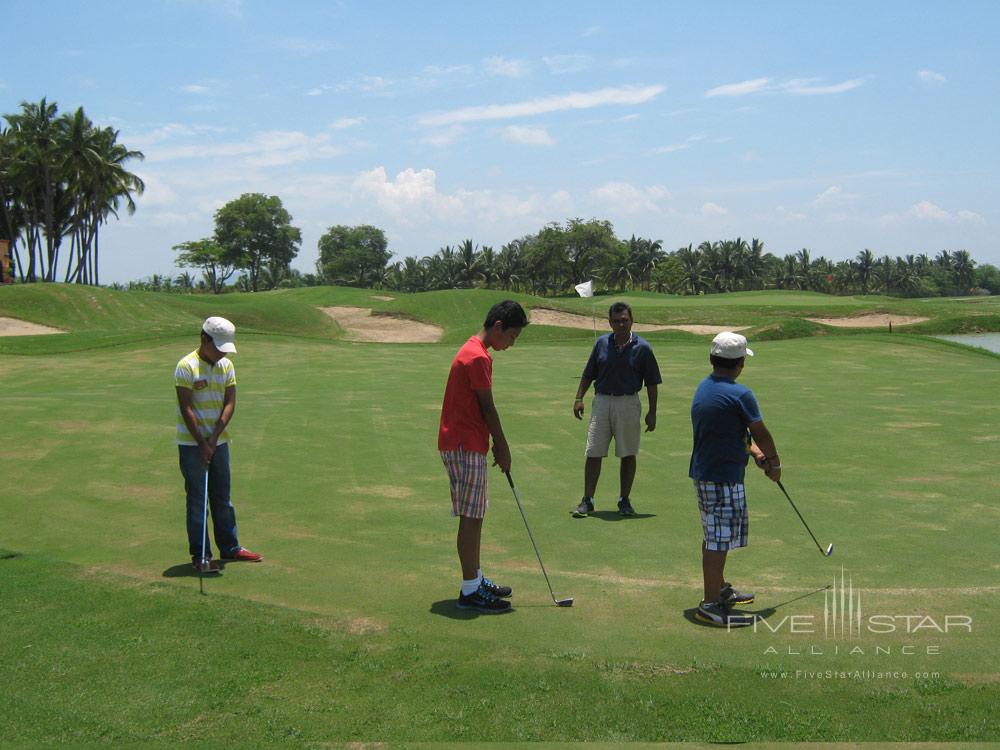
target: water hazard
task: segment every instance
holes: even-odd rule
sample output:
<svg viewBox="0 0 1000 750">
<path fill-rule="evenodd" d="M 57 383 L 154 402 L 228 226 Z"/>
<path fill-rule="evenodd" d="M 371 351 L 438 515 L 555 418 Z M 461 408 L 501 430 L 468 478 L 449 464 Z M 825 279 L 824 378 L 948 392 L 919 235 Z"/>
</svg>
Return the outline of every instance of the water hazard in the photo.
<svg viewBox="0 0 1000 750">
<path fill-rule="evenodd" d="M 939 338 L 963 344 L 969 346 L 981 348 L 1000 354 L 1000 333 L 986 333 L 984 334 L 967 334 L 947 335 L 937 336 Z"/>
</svg>

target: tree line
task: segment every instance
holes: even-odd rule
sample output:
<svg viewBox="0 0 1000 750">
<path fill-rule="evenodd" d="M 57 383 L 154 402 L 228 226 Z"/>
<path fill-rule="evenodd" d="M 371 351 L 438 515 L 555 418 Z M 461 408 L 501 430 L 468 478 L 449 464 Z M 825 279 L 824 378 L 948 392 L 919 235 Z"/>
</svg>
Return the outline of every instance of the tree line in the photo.
<svg viewBox="0 0 1000 750">
<path fill-rule="evenodd" d="M 126 168 L 129 161 L 143 159 L 143 154 L 119 143 L 117 129 L 96 126 L 79 107 L 75 112 L 59 115 L 57 105 L 44 99 L 37 103 L 22 102 L 19 112 L 2 116 L 7 126 L 0 124 L 0 238 L 9 241 L 13 271 L 20 282 L 57 281 L 99 285 L 99 240 L 101 227 L 124 206 L 130 214 L 135 210 L 134 196 L 143 194 L 144 182 Z"/>
<path fill-rule="evenodd" d="M 276 197 L 249 193 L 218 210 L 214 237 L 175 246 L 179 266 L 203 270 L 201 280 L 186 272 L 174 278 L 158 276 L 129 284 L 129 288 L 175 291 L 243 291 L 329 284 L 409 292 L 482 287 L 544 295 L 570 294 L 577 283 L 590 279 L 608 291 L 638 290 L 689 295 L 772 289 L 813 291 L 837 295 L 876 294 L 905 297 L 958 296 L 972 294 L 1000 294 L 1000 270 L 989 264 L 978 265 L 966 250 L 887 256 L 864 249 L 850 260 L 833 261 L 804 249 L 784 255 L 771 254 L 759 238 L 709 241 L 665 251 L 662 241 L 634 236 L 619 240 L 610 221 L 573 219 L 547 225 L 537 232 L 504 244 L 498 249 L 467 239 L 422 257 L 410 256 L 394 263 L 384 231 L 371 225 L 334 225 L 319 239 L 316 273 L 303 273 L 289 267 L 301 236 Z M 241 268 L 248 270 L 229 288 L 224 283 Z"/>
</svg>

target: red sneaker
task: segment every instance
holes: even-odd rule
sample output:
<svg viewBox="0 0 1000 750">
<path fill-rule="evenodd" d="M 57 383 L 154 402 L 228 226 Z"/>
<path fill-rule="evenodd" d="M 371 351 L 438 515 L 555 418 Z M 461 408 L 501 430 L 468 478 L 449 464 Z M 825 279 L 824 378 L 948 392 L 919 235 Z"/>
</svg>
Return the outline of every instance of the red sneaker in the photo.
<svg viewBox="0 0 1000 750">
<path fill-rule="evenodd" d="M 257 562 L 261 562 L 263 559 L 261 555 L 241 547 L 236 551 L 234 553 L 222 555 L 222 559 L 228 561 Z"/>
</svg>

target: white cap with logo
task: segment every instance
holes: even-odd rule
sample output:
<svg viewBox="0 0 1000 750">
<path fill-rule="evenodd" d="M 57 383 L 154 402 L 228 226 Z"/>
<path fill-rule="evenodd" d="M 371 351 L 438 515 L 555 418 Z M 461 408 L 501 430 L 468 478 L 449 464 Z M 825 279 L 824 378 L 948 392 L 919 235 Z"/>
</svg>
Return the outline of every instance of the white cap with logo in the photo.
<svg viewBox="0 0 1000 750">
<path fill-rule="evenodd" d="M 235 337 L 235 327 L 233 323 L 226 319 L 221 317 L 214 316 L 206 319 L 203 325 L 202 330 L 209 335 L 218 350 L 227 353 L 236 353 L 236 348 L 234 343 Z"/>
<path fill-rule="evenodd" d="M 747 356 L 754 356 L 753 351 L 747 347 L 747 340 L 743 335 L 732 332 L 721 332 L 713 339 L 711 349 L 711 355 L 721 357 L 727 359 L 738 359 Z"/>
</svg>

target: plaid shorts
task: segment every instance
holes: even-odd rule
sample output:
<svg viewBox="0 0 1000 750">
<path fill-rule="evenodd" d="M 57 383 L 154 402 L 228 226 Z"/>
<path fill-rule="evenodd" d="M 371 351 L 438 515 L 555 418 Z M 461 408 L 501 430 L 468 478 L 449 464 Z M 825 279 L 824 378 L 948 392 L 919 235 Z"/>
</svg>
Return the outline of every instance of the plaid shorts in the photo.
<svg viewBox="0 0 1000 750">
<path fill-rule="evenodd" d="M 695 480 L 695 485 L 704 533 L 704 548 L 713 551 L 723 551 L 747 546 L 749 520 L 747 511 L 745 489 L 743 483 L 722 483 Z"/>
<path fill-rule="evenodd" d="M 484 517 L 488 506 L 487 487 L 487 468 L 486 455 L 461 449 L 454 451 L 440 451 L 441 456 L 449 476 L 452 507 L 452 515 L 480 519 Z"/>
</svg>

